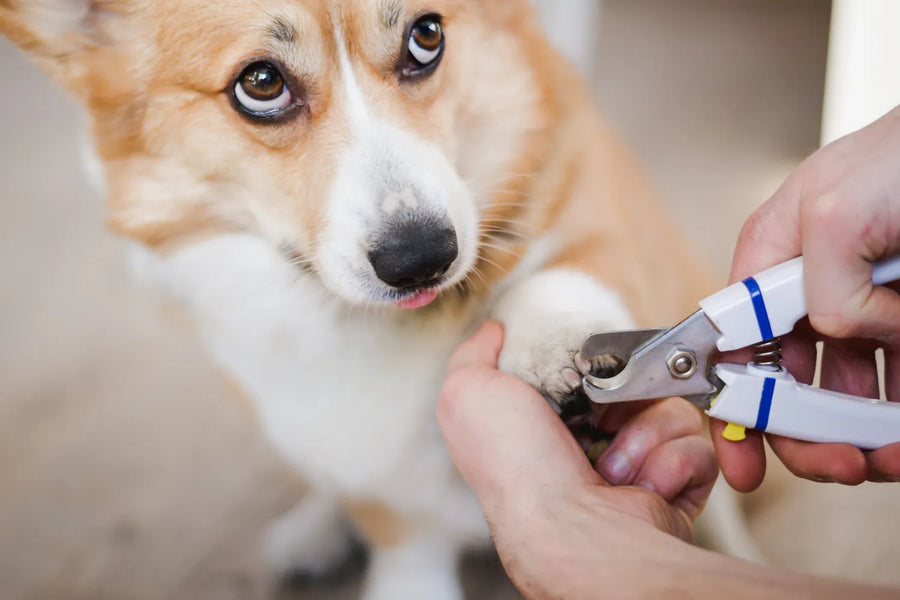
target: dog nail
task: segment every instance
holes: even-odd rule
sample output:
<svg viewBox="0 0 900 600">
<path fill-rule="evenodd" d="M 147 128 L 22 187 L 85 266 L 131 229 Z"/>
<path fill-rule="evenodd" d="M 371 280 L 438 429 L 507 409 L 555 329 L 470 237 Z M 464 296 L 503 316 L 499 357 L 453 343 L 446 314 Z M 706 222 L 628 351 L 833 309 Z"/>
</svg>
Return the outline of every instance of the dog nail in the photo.
<svg viewBox="0 0 900 600">
<path fill-rule="evenodd" d="M 591 369 L 591 363 L 583 358 L 580 352 L 575 355 L 574 359 L 574 363 L 577 368 L 582 374 L 586 374 L 590 373 Z"/>
<path fill-rule="evenodd" d="M 579 388 L 582 384 L 582 376 L 574 369 L 568 367 L 563 369 L 562 374 L 563 380 L 568 387 L 573 390 Z"/>
<path fill-rule="evenodd" d="M 624 453 L 620 451 L 615 451 L 608 455 L 603 461 L 601 468 L 601 473 L 610 483 L 617 484 L 624 483 L 630 477 L 632 466 L 630 458 Z"/>
</svg>

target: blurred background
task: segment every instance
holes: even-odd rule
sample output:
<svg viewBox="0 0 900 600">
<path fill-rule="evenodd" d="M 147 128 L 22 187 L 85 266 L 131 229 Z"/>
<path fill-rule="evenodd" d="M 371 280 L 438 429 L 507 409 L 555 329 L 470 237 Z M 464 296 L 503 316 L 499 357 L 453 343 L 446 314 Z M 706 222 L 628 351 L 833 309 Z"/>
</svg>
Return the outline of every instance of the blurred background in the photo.
<svg viewBox="0 0 900 600">
<path fill-rule="evenodd" d="M 102 204 L 81 167 L 85 120 L 78 107 L 53 86 L 9 44 L 0 40 L 0 331 L 0 599 L 105 599 L 354 598 L 359 576 L 339 585 L 271 589 L 257 558 L 258 535 L 268 521 L 291 506 L 303 489 L 264 446 L 250 412 L 212 365 L 190 325 L 168 314 L 131 283 L 119 242 L 104 230 Z M 824 0 L 606 0 L 592 35 L 597 39 L 596 62 L 586 65 L 603 112 L 629 142 L 674 216 L 686 227 L 724 284 L 733 247 L 742 221 L 820 141 L 832 5 Z M 773 565 L 864 581 L 900 584 L 896 560 L 900 547 L 900 487 L 871 485 L 850 489 L 797 482 L 775 468 L 762 490 L 743 499 L 754 537 Z M 471 599 L 517 598 L 492 556 L 467 558 L 464 577 Z"/>
</svg>

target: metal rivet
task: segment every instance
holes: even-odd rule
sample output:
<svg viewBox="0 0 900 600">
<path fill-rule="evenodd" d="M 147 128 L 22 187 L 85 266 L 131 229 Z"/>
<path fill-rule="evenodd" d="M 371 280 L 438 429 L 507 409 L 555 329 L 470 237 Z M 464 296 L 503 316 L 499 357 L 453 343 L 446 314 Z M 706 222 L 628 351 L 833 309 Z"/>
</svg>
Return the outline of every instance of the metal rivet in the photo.
<svg viewBox="0 0 900 600">
<path fill-rule="evenodd" d="M 667 361 L 668 369 L 673 376 L 680 379 L 688 379 L 696 373 L 697 363 L 696 356 L 693 352 L 685 350 L 674 350 L 670 355 Z"/>
</svg>

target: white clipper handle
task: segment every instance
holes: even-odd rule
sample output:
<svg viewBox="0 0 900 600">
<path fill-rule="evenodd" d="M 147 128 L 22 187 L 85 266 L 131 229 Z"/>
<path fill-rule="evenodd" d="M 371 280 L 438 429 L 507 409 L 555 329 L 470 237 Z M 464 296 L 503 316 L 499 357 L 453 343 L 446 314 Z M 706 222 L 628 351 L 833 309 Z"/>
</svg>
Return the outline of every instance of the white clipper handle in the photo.
<svg viewBox="0 0 900 600">
<path fill-rule="evenodd" d="M 774 372 L 750 365 L 719 364 L 715 369 L 716 374 L 727 385 L 706 413 L 710 416 L 731 423 L 799 440 L 823 443 L 835 442 L 848 443 L 863 449 L 875 449 L 900 441 L 900 404 L 866 399 L 816 388 L 798 383 L 786 371 Z"/>
<path fill-rule="evenodd" d="M 735 284 L 701 301 L 700 306 L 722 335 L 716 343 L 720 351 L 729 351 L 744 348 L 791 332 L 797 321 L 808 314 L 805 299 L 803 279 L 803 258 L 799 257 L 765 271 L 740 283 Z M 900 256 L 873 265 L 873 283 L 880 285 L 900 279 Z"/>
</svg>

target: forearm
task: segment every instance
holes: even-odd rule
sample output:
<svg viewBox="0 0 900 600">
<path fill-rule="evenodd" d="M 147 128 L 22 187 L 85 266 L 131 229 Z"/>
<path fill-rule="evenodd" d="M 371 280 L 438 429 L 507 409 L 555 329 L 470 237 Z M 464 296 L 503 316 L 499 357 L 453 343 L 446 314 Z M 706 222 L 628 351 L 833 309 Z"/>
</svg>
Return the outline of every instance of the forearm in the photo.
<svg viewBox="0 0 900 600">
<path fill-rule="evenodd" d="M 869 600 L 896 599 L 899 591 L 798 574 L 761 566 L 687 546 L 677 555 L 670 555 L 668 563 L 658 564 L 643 562 L 631 570 L 639 584 L 637 593 L 615 594 L 616 598 L 673 598 L 683 597 L 698 600 L 720 600 L 724 598 L 731 600 L 794 600 L 804 598 L 823 600 L 856 598 Z"/>
<path fill-rule="evenodd" d="M 618 600 L 654 600 L 658 598 L 689 598 L 693 600 L 798 600 L 896 599 L 899 591 L 793 573 L 762 566 L 697 548 L 661 531 L 640 518 L 622 514 L 619 509 L 598 507 L 598 503 L 554 503 L 551 509 L 523 503 L 513 509 L 507 503 L 503 515 L 489 516 L 494 525 L 495 539 L 505 566 L 515 584 L 528 600 L 595 600 L 599 598 Z M 526 529 L 519 526 L 524 522 L 530 523 Z"/>
</svg>

